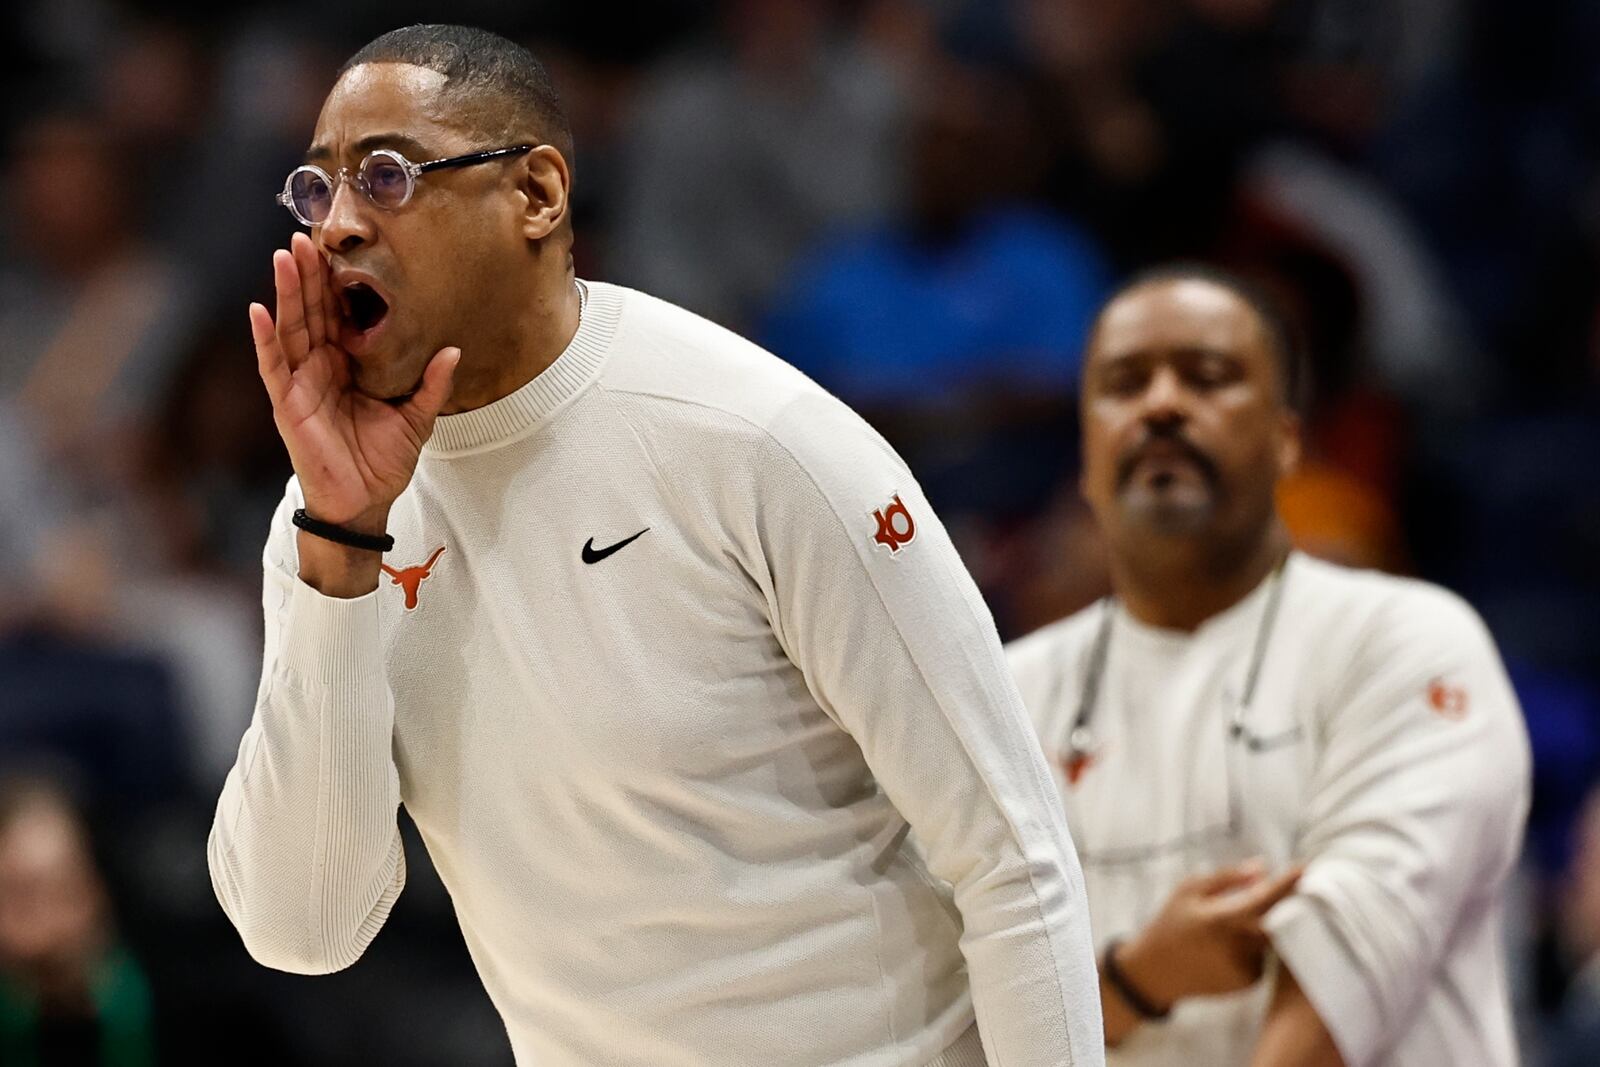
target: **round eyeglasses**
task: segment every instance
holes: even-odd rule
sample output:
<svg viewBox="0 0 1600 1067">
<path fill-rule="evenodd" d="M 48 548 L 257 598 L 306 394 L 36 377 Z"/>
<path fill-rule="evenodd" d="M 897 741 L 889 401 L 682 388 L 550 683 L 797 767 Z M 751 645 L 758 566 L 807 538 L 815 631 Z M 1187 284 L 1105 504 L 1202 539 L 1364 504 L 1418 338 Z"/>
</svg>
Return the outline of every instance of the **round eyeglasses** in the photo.
<svg viewBox="0 0 1600 1067">
<path fill-rule="evenodd" d="M 416 163 L 391 149 L 376 149 L 363 159 L 354 174 L 341 166 L 336 177 L 314 164 L 302 165 L 290 173 L 276 201 L 287 208 L 301 224 L 310 227 L 321 225 L 329 215 L 338 183 L 348 180 L 375 205 L 386 210 L 396 210 L 406 205 L 414 194 L 417 178 L 427 171 L 473 165 L 532 150 L 536 145 L 525 144 Z"/>
</svg>

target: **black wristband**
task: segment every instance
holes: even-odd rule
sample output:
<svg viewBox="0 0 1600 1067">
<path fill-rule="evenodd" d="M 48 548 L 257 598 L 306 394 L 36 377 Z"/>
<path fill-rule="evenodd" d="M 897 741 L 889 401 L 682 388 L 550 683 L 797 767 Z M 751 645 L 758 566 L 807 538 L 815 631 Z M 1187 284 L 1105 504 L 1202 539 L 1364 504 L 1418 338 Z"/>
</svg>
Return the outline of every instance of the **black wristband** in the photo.
<svg viewBox="0 0 1600 1067">
<path fill-rule="evenodd" d="M 1140 1019 L 1147 1021 L 1159 1021 L 1168 1017 L 1171 1008 L 1159 1009 L 1132 984 L 1115 960 L 1115 952 L 1121 943 L 1121 939 L 1113 939 L 1106 947 L 1101 960 L 1101 973 L 1107 982 Z"/>
<path fill-rule="evenodd" d="M 313 518 L 301 507 L 293 512 L 292 521 L 294 526 L 320 538 L 349 547 L 381 553 L 391 551 L 395 543 L 394 538 L 388 534 L 378 535 L 365 534 Z"/>
</svg>

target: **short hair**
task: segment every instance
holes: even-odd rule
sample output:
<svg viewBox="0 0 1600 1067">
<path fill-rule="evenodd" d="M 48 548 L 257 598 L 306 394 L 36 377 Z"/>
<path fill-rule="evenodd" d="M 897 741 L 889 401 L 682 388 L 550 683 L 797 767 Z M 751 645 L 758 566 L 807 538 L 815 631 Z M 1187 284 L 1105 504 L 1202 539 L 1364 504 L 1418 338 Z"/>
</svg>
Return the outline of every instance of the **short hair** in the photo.
<svg viewBox="0 0 1600 1067">
<path fill-rule="evenodd" d="M 1229 291 L 1249 307 L 1258 319 L 1273 355 L 1278 362 L 1284 402 L 1294 411 L 1304 413 L 1310 402 L 1310 373 L 1308 359 L 1300 332 L 1278 303 L 1264 288 L 1241 275 L 1213 265 L 1199 262 L 1180 261 L 1156 266 L 1139 272 L 1119 287 L 1104 304 L 1094 326 L 1097 331 L 1100 316 L 1122 297 L 1136 290 L 1159 283 L 1183 281 L 1200 281 Z"/>
<path fill-rule="evenodd" d="M 362 64 L 391 62 L 419 66 L 446 76 L 446 91 L 479 98 L 496 98 L 505 111 L 501 128 L 483 131 L 493 135 L 513 135 L 521 128 L 537 134 L 541 141 L 555 146 L 572 167 L 573 144 L 570 125 L 556 89 L 545 66 L 527 49 L 501 36 L 479 28 L 448 24 L 418 24 L 389 31 L 366 44 L 340 67 L 340 75 Z"/>
</svg>

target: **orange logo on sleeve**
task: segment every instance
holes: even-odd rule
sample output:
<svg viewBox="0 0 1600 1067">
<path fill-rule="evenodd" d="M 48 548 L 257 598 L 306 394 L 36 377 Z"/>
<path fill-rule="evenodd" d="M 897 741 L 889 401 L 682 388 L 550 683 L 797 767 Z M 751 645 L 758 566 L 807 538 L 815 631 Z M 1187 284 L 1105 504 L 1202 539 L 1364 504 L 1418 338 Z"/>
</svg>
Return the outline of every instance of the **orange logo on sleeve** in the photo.
<svg viewBox="0 0 1600 1067">
<path fill-rule="evenodd" d="M 900 548 L 914 540 L 916 533 L 915 522 L 897 493 L 888 507 L 874 511 L 873 515 L 879 525 L 874 536 L 874 541 L 889 548 L 892 553 L 897 553 Z"/>
<path fill-rule="evenodd" d="M 422 582 L 431 576 L 432 569 L 445 550 L 445 546 L 439 546 L 424 564 L 397 570 L 380 562 L 381 569 L 393 579 L 392 584 L 403 588 L 405 599 L 405 607 L 408 612 L 418 607 L 420 586 Z"/>
<path fill-rule="evenodd" d="M 1464 719 L 1468 711 L 1470 702 L 1469 695 L 1464 687 L 1447 684 L 1442 677 L 1431 680 L 1427 689 L 1427 698 L 1429 705 L 1436 714 L 1448 720 L 1457 721 Z"/>
</svg>

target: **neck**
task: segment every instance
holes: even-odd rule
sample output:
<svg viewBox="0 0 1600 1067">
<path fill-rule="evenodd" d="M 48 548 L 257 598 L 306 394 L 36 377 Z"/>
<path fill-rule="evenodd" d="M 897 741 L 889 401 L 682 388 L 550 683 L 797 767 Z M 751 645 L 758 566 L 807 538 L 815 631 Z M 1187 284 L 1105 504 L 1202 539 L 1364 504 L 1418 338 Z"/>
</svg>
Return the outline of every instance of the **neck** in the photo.
<svg viewBox="0 0 1600 1067">
<path fill-rule="evenodd" d="M 1233 607 L 1257 588 L 1286 557 L 1292 546 L 1286 530 L 1276 518 L 1261 533 L 1244 544 L 1226 545 L 1202 541 L 1162 545 L 1160 551 L 1151 551 L 1147 545 L 1126 543 L 1112 546 L 1110 568 L 1114 592 L 1135 619 L 1150 626 L 1192 632 L 1209 619 Z"/>
<path fill-rule="evenodd" d="M 580 315 L 580 301 L 570 257 L 559 277 L 538 287 L 531 299 L 519 303 L 518 313 L 505 320 L 504 330 L 482 345 L 491 355 L 474 359 L 474 353 L 465 343 L 450 401 L 443 407 L 443 414 L 455 414 L 485 406 L 515 392 L 547 369 L 565 350 L 578 330 Z"/>
</svg>

